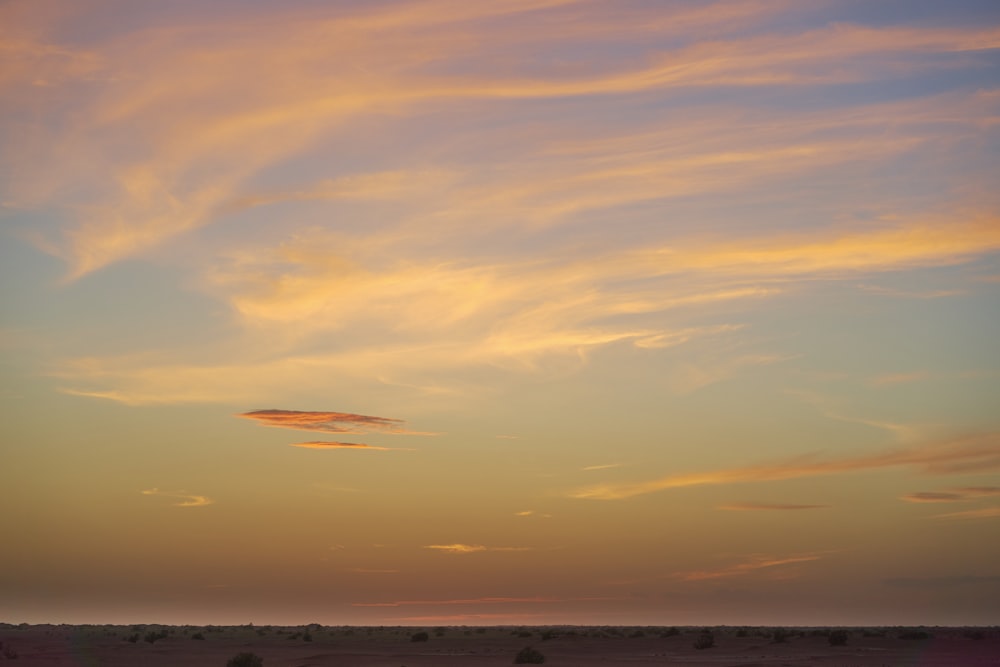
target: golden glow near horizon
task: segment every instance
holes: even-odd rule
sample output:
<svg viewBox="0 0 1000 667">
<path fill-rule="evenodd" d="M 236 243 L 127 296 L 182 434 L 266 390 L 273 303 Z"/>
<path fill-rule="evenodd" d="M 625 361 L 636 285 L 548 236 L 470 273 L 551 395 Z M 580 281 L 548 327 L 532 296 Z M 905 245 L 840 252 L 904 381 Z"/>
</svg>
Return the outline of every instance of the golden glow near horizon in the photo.
<svg viewBox="0 0 1000 667">
<path fill-rule="evenodd" d="M 0 621 L 393 624 L 994 624 L 1000 611 L 1000 202 L 995 184 L 1000 133 L 1000 8 L 986 0 L 797 3 L 789 0 L 505 0 L 483 3 L 436 0 L 243 2 L 14 0 L 0 6 L 0 163 L 3 455 L 4 550 L 0 550 Z"/>
</svg>

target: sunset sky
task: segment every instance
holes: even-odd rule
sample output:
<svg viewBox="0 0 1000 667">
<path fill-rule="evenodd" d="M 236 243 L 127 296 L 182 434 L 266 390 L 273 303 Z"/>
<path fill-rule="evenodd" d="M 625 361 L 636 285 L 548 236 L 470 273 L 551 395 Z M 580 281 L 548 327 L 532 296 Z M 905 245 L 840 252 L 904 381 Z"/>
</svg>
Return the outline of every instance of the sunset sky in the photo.
<svg viewBox="0 0 1000 667">
<path fill-rule="evenodd" d="M 0 622 L 463 625 L 510 624 L 998 624 L 1000 613 L 1000 4 L 994 0 L 169 0 L 8 0 L 0 3 L 0 507 Z"/>
</svg>

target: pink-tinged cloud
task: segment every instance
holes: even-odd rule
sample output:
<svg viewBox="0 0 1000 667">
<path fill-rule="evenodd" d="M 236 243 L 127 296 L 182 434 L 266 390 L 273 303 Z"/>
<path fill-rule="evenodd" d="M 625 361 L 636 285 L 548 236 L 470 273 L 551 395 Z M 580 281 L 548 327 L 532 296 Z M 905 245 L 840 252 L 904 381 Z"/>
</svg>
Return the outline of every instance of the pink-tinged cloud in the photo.
<svg viewBox="0 0 1000 667">
<path fill-rule="evenodd" d="M 389 620 L 412 622 L 466 624 L 470 622 L 484 622 L 488 624 L 499 621 L 505 621 L 509 623 L 519 622 L 529 622 L 547 616 L 539 613 L 532 614 L 510 613 L 508 614 L 472 614 L 438 615 L 395 617 Z"/>
<path fill-rule="evenodd" d="M 978 473 L 1000 470 L 1000 433 L 989 433 L 983 435 L 936 443 L 919 447 L 897 449 L 875 454 L 820 461 L 813 455 L 807 455 L 783 462 L 669 476 L 650 481 L 602 485 L 582 488 L 569 495 L 575 498 L 615 500 L 676 488 L 695 486 L 783 480 L 813 476 L 848 473 L 903 466 L 914 467 L 926 474 L 945 474 Z"/>
<path fill-rule="evenodd" d="M 173 503 L 173 506 L 182 507 L 197 507 L 209 505 L 214 503 L 214 501 L 205 496 L 180 493 L 163 492 L 158 489 L 155 488 L 141 491 L 142 495 L 159 496 L 180 499 L 180 502 Z"/>
<path fill-rule="evenodd" d="M 376 446 L 360 443 L 352 443 L 332 441 L 308 441 L 299 443 L 291 443 L 290 446 L 313 449 L 346 449 L 376 451 L 413 451 L 403 448 L 393 448 Z"/>
<path fill-rule="evenodd" d="M 780 511 L 789 510 L 803 510 L 829 508 L 829 505 L 804 504 L 759 503 L 751 503 L 734 503 L 721 506 L 717 509 L 731 511 L 750 511 L 763 510 L 767 511 L 772 510 Z"/>
<path fill-rule="evenodd" d="M 351 603 L 356 607 L 390 607 L 413 606 L 435 606 L 521 604 L 555 603 L 582 600 L 586 598 L 576 598 L 570 599 L 535 596 L 536 597 L 486 597 L 466 599 L 432 600 L 406 600 L 386 602 L 366 603 Z"/>
<path fill-rule="evenodd" d="M 1000 496 L 1000 487 L 960 487 L 941 492 L 916 492 L 904 495 L 900 499 L 910 502 L 923 503 L 954 502 L 972 500 L 983 497 Z"/>
<path fill-rule="evenodd" d="M 365 433 L 375 431 L 394 434 L 431 435 L 427 433 L 420 433 L 403 429 L 403 420 L 349 413 L 322 411 L 306 411 L 270 409 L 241 413 L 236 416 L 253 420 L 264 426 L 307 431 L 315 431 L 327 433 Z"/>
<path fill-rule="evenodd" d="M 745 575 L 759 570 L 799 563 L 819 560 L 822 556 L 815 554 L 804 554 L 784 557 L 760 556 L 754 556 L 746 561 L 723 567 L 709 570 L 701 570 L 676 573 L 676 578 L 685 581 L 697 581 L 730 577 Z"/>
</svg>

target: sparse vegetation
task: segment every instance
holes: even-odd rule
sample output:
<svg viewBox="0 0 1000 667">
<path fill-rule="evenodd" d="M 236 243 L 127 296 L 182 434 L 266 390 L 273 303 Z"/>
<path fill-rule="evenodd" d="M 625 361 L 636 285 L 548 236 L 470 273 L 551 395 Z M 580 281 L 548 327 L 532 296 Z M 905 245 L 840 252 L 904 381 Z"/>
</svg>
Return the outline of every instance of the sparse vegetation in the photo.
<svg viewBox="0 0 1000 667">
<path fill-rule="evenodd" d="M 205 638 L 202 632 L 197 632 L 193 634 L 192 633 L 191 639 L 196 640 L 204 640 Z"/>
<path fill-rule="evenodd" d="M 914 630 L 910 631 L 905 631 L 899 634 L 899 638 L 907 640 L 923 640 L 930 639 L 931 635 L 927 632 L 922 630 Z"/>
<path fill-rule="evenodd" d="M 521 650 L 515 657 L 513 664 L 543 664 L 545 661 L 545 656 L 534 648 L 529 646 Z"/>
<path fill-rule="evenodd" d="M 427 642 L 429 639 L 429 634 L 424 631 L 419 632 L 415 633 L 411 636 L 411 642 Z"/>
<path fill-rule="evenodd" d="M 152 644 L 159 640 L 167 637 L 167 633 L 162 630 L 158 631 L 148 631 L 144 637 L 144 641 Z"/>
<path fill-rule="evenodd" d="M 846 630 L 832 630 L 828 636 L 828 641 L 831 646 L 843 646 L 847 644 L 848 638 L 848 634 Z"/>
<path fill-rule="evenodd" d="M 243 652 L 235 656 L 228 661 L 226 667 L 263 667 L 263 659 L 255 654 L 247 652 Z"/>
<path fill-rule="evenodd" d="M 715 643 L 713 632 L 708 631 L 703 631 L 693 645 L 694 648 L 700 650 L 706 649 L 714 647 Z"/>
<path fill-rule="evenodd" d="M 782 628 L 777 628 L 773 631 L 772 638 L 772 643 L 787 643 L 789 635 L 787 631 Z"/>
</svg>

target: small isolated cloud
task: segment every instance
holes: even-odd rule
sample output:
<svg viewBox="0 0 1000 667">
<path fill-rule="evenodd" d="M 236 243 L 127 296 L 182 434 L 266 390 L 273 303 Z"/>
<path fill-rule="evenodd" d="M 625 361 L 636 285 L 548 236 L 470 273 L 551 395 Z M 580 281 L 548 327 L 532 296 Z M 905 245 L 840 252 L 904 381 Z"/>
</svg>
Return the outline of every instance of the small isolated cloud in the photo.
<svg viewBox="0 0 1000 667">
<path fill-rule="evenodd" d="M 553 516 L 551 514 L 543 513 L 541 514 L 532 510 L 527 510 L 523 511 L 515 512 L 514 516 L 523 517 L 533 517 L 546 518 L 550 518 Z"/>
<path fill-rule="evenodd" d="M 360 443 L 352 443 L 332 441 L 306 441 L 308 442 L 293 443 L 289 446 L 313 449 L 347 449 L 377 451 L 413 451 L 405 448 L 391 448 L 371 445 Z"/>
<path fill-rule="evenodd" d="M 755 571 L 792 564 L 819 560 L 821 556 L 817 554 L 803 554 L 782 557 L 764 556 L 752 556 L 748 560 L 719 568 L 676 573 L 675 577 L 683 581 L 698 581 L 746 575 Z"/>
<path fill-rule="evenodd" d="M 991 487 L 965 487 L 953 488 L 943 492 L 915 492 L 900 497 L 907 502 L 924 503 L 953 502 L 973 500 L 985 497 L 1000 496 L 1000 487 Z"/>
<path fill-rule="evenodd" d="M 444 552 L 460 554 L 490 551 L 495 552 L 511 552 L 530 551 L 533 547 L 498 547 L 475 544 L 469 544 L 455 543 L 457 544 L 437 545 L 428 545 L 423 548 L 428 549 L 436 550 Z"/>
<path fill-rule="evenodd" d="M 357 434 L 375 431 L 384 433 L 416 435 L 431 435 L 433 434 L 411 431 L 403 428 L 403 420 L 349 413 L 321 411 L 306 411 L 270 409 L 241 413 L 235 416 L 256 421 L 263 426 L 329 433 L 352 433 Z"/>
<path fill-rule="evenodd" d="M 934 515 L 930 518 L 943 519 L 975 519 L 1000 517 L 1000 507 L 989 507 L 980 509 L 963 511 Z"/>
<path fill-rule="evenodd" d="M 934 577 L 894 578 L 885 579 L 883 583 L 889 586 L 911 588 L 942 588 L 985 585 L 994 584 L 1000 584 L 1000 575 L 957 575 L 953 576 Z"/>
<path fill-rule="evenodd" d="M 612 463 L 610 464 L 603 464 L 587 466 L 582 468 L 583 471 L 594 471 L 614 468 L 621 467 L 622 463 Z"/>
<path fill-rule="evenodd" d="M 780 510 L 803 510 L 829 508 L 829 505 L 804 504 L 759 503 L 734 503 L 721 506 L 717 509 L 731 511 Z"/>
<path fill-rule="evenodd" d="M 194 507 L 210 505 L 214 503 L 214 501 L 204 496 L 179 493 L 164 492 L 154 488 L 141 491 L 142 495 L 161 496 L 171 498 L 180 499 L 180 502 L 173 503 L 173 506 L 182 507 Z"/>
</svg>

